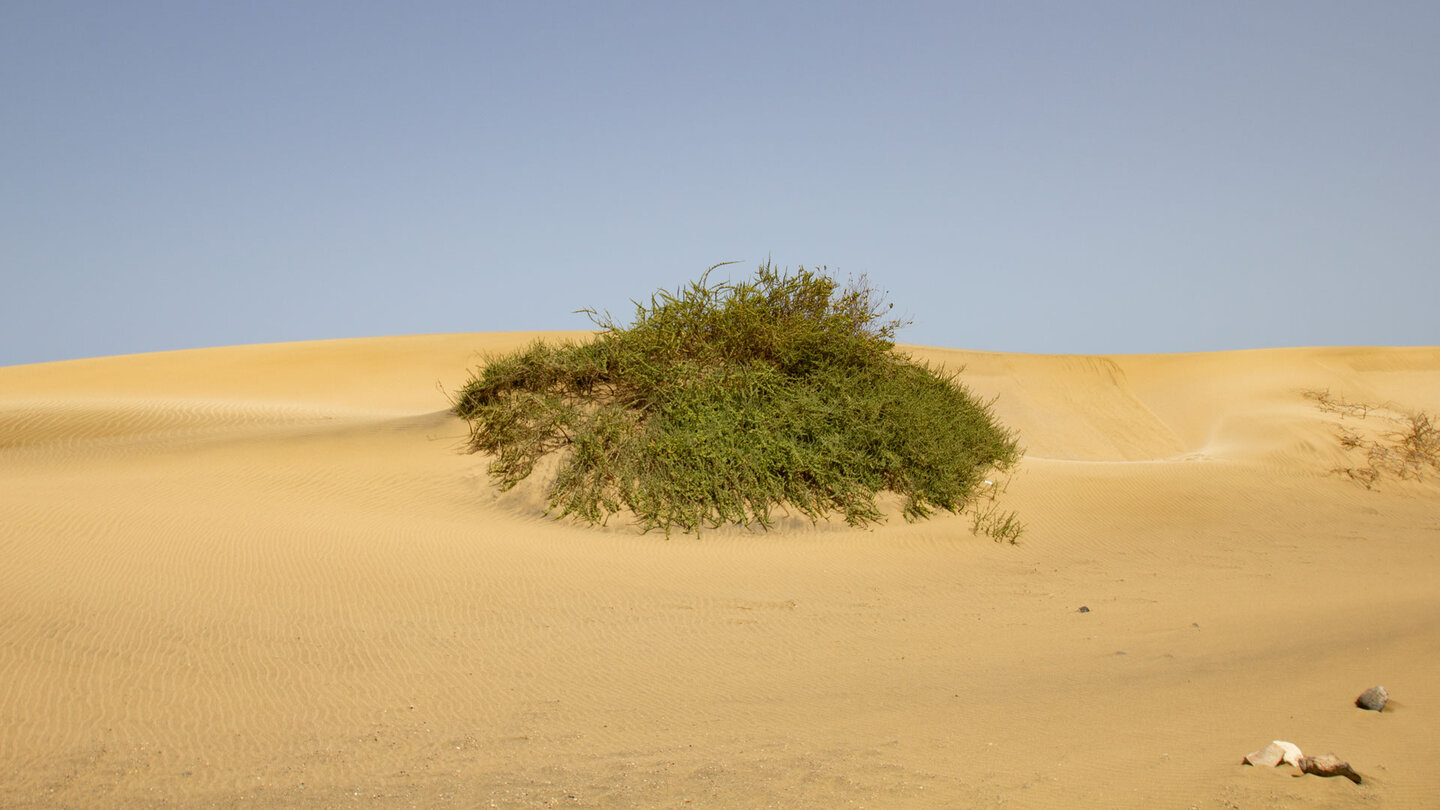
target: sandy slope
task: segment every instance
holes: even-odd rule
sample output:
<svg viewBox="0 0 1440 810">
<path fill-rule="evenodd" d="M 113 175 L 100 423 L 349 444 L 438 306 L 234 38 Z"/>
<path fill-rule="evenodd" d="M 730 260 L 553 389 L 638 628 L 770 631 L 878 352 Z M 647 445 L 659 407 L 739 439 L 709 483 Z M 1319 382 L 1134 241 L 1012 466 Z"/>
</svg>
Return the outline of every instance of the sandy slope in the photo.
<svg viewBox="0 0 1440 810">
<path fill-rule="evenodd" d="M 486 484 L 483 459 L 458 453 L 464 434 L 439 389 L 455 389 L 482 351 L 518 347 L 534 335 L 429 336 L 217 349 L 0 368 L 0 806 L 901 807 L 1440 807 L 1440 483 L 1386 481 L 1370 492 L 1328 472 L 1357 462 L 1335 439 L 1339 419 L 1300 394 L 1310 388 L 1397 408 L 1440 410 L 1440 348 L 1279 350 L 1180 356 L 1023 356 L 915 348 L 922 359 L 969 367 L 964 379 L 1020 431 L 1029 453 L 1003 500 L 1030 524 L 1018 547 L 973 536 L 964 517 L 862 531 L 794 522 L 769 535 L 731 530 L 674 539 L 555 523 L 538 516 L 536 487 L 498 496 Z M 1351 760 L 1365 784 L 1240 766 L 1241 756 L 1277 738 Z M 1377 682 L 1391 689 L 1392 711 L 1360 712 L 1350 701 Z M 1383 411 L 1358 426 L 1382 431 Z"/>
</svg>

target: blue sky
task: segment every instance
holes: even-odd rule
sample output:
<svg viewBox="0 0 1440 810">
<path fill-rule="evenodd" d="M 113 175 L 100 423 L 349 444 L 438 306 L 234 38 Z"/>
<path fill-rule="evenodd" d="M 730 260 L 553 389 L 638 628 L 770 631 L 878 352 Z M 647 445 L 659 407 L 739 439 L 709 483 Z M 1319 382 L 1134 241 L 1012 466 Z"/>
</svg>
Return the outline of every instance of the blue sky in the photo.
<svg viewBox="0 0 1440 810">
<path fill-rule="evenodd" d="M 837 276 L 865 273 L 914 321 L 902 341 L 957 348 L 1056 353 L 1171 352 L 1302 345 L 1440 345 L 1440 4 L 1429 2 L 873 2 L 419 2 L 9 2 L 0 14 L 0 365 L 202 346 L 417 333 L 586 328 L 581 306 L 629 314 L 629 300 L 685 283 L 719 260 L 829 267 Z"/>
</svg>

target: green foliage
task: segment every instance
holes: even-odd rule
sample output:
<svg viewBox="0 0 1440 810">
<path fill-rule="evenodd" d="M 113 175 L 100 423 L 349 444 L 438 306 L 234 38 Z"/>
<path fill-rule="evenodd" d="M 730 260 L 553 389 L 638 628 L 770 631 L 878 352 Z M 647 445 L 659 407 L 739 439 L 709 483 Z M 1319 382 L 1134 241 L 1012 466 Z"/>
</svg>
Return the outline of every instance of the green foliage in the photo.
<svg viewBox="0 0 1440 810">
<path fill-rule="evenodd" d="M 548 492 L 551 512 L 598 524 L 625 508 L 633 512 L 643 529 L 697 531 L 730 523 L 770 527 L 773 508 L 793 509 L 815 521 L 835 512 L 857 527 L 883 518 L 874 497 L 886 489 L 904 496 L 904 516 L 913 521 L 937 510 L 963 511 L 991 468 L 1010 468 L 1021 455 L 1013 436 L 955 379 L 896 353 L 892 337 L 903 322 L 887 318 L 876 293 L 863 282 L 843 287 L 822 272 L 781 273 L 766 263 L 750 281 L 709 283 L 707 274 L 673 294 L 659 290 L 647 304 L 637 302 L 634 323 L 622 329 L 608 316 L 585 310 L 601 330 L 589 343 L 554 345 L 538 342 L 521 352 L 493 359 L 456 394 L 455 412 L 471 424 L 470 450 L 494 455 L 489 474 L 503 490 L 530 476 L 541 457 L 564 450 L 563 463 Z M 1019 530 L 1013 520 L 1005 526 L 1011 540 Z"/>
<path fill-rule="evenodd" d="M 1002 510 L 999 504 L 999 497 L 1008 488 L 1009 478 L 998 484 L 987 479 L 985 486 L 973 500 L 969 508 L 972 519 L 972 531 L 977 534 L 984 534 L 991 537 L 998 542 L 1018 543 L 1018 538 L 1025 532 L 1025 525 L 1019 519 L 1017 513 L 1012 510 Z"/>
</svg>

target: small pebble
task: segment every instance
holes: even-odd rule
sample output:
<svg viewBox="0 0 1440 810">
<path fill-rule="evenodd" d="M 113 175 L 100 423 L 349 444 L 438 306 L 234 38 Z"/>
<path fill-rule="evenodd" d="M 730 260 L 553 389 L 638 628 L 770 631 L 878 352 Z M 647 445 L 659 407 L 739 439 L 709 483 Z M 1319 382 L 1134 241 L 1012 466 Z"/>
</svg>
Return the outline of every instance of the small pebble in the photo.
<svg viewBox="0 0 1440 810">
<path fill-rule="evenodd" d="M 1086 613 L 1090 612 L 1090 607 L 1081 605 L 1076 612 L 1081 613 Z"/>
</svg>

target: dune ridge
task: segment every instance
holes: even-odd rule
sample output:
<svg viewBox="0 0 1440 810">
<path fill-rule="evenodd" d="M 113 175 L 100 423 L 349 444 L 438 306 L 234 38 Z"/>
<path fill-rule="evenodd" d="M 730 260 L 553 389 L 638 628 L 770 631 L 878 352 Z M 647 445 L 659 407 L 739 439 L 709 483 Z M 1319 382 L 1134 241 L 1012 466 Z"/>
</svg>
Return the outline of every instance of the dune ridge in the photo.
<svg viewBox="0 0 1440 810">
<path fill-rule="evenodd" d="M 1184 355 L 1037 356 L 902 346 L 917 359 L 954 369 L 1019 434 L 1028 454 L 1002 497 L 1030 526 L 1018 547 L 989 542 L 956 515 L 910 525 L 896 518 L 869 532 L 789 518 L 773 533 L 732 529 L 675 539 L 548 520 L 539 484 L 496 494 L 444 398 L 486 354 L 585 333 L 483 333 L 234 347 L 0 367 L 0 806 L 674 806 L 1267 807 L 1427 806 L 1440 792 L 1431 739 L 1440 706 L 1440 593 L 1440 476 L 1363 488 L 1332 473 L 1352 459 L 1335 435 L 1348 421 L 1303 396 L 1313 389 L 1382 407 L 1364 429 L 1412 409 L 1440 410 L 1440 348 L 1299 348 Z M 1238 766 L 1240 757 L 1276 738 L 1350 760 L 1364 784 Z M 1357 711 L 1350 700 L 1382 682 L 1395 703 L 1382 714 Z"/>
</svg>

